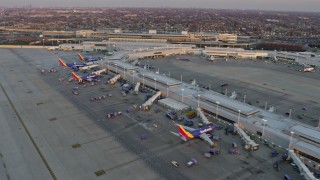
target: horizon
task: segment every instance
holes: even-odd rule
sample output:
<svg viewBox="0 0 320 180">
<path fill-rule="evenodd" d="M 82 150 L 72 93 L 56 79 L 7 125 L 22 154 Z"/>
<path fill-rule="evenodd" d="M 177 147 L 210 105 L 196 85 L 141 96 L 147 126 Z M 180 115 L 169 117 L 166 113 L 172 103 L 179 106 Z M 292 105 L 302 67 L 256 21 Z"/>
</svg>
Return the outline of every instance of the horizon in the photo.
<svg viewBox="0 0 320 180">
<path fill-rule="evenodd" d="M 243 9 L 237 8 L 239 9 L 233 8 L 235 9 L 227 8 L 214 8 L 198 7 L 200 8 L 195 7 L 191 8 L 193 7 L 97 7 L 93 6 L 89 7 L 77 6 L 71 7 L 73 6 L 67 7 L 63 7 L 55 6 L 57 7 L 47 6 L 40 6 L 38 7 L 34 6 L 26 5 L 24 6 L 16 6 L 12 7 L 4 6 L 0 6 L 0 8 L 7 9 L 100 9 L 98 8 L 103 9 L 196 9 L 215 10 L 228 10 L 233 11 L 231 10 L 242 11 L 255 11 L 274 12 L 282 12 L 301 13 L 313 13 L 320 14 L 320 11 L 316 11 L 290 10 L 279 10 L 261 9 Z"/>
<path fill-rule="evenodd" d="M 167 0 L 159 1 L 153 0 L 149 1 L 143 0 L 137 0 L 133 2 L 129 0 L 123 0 L 119 2 L 96 0 L 92 0 L 89 4 L 86 0 L 69 1 L 59 0 L 55 1 L 43 0 L 5 0 L 0 7 L 5 8 L 24 8 L 28 7 L 37 8 L 166 8 L 189 9 L 210 9 L 233 10 L 245 10 L 268 11 L 274 11 L 297 12 L 311 12 L 315 13 L 320 12 L 320 1 L 316 0 L 307 0 L 302 2 L 298 0 L 270 0 L 267 2 L 257 2 L 254 0 L 227 0 L 226 2 L 222 2 L 218 0 L 200 0 L 196 2 L 191 0 L 181 0 L 171 1 Z"/>
</svg>

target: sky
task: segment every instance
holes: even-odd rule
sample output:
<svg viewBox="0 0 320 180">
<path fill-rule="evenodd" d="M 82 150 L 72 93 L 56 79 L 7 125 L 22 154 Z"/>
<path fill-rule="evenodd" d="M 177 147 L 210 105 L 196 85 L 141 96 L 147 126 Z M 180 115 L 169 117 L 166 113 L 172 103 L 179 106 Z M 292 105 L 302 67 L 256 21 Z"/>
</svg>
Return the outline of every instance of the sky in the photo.
<svg viewBox="0 0 320 180">
<path fill-rule="evenodd" d="M 249 9 L 262 10 L 301 11 L 307 11 L 320 12 L 320 0 L 1 0 L 0 6 L 5 7 L 21 7 L 29 5 L 33 7 L 160 7 L 164 8 L 168 7 L 183 8 L 202 8 L 225 9 Z"/>
</svg>

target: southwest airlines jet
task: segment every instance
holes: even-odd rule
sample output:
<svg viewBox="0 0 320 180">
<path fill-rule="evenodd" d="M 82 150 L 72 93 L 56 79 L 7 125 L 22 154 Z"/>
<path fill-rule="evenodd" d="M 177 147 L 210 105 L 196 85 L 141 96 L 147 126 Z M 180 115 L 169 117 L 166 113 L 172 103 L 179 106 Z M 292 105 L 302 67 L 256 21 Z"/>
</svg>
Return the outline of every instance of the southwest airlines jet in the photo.
<svg viewBox="0 0 320 180">
<path fill-rule="evenodd" d="M 88 82 L 93 81 L 95 81 L 99 76 L 100 75 L 94 74 L 87 75 L 81 76 L 81 77 L 76 74 L 73 72 L 71 74 L 74 79 L 80 83 L 84 81 L 90 81 Z"/>
<path fill-rule="evenodd" d="M 89 65 L 85 64 L 81 64 L 73 63 L 66 63 L 60 58 L 58 58 L 58 59 L 60 66 L 65 67 L 66 67 L 76 70 L 74 71 L 78 71 L 80 67 L 84 67 Z"/>
<path fill-rule="evenodd" d="M 208 125 L 202 128 L 196 129 L 189 127 L 177 124 L 176 124 L 178 127 L 179 134 L 174 132 L 170 132 L 173 134 L 179 137 L 185 141 L 187 141 L 187 139 L 200 138 L 204 139 L 206 141 L 211 145 L 209 146 L 213 146 L 214 144 L 211 140 L 207 134 L 217 128 L 213 125 Z"/>
<path fill-rule="evenodd" d="M 80 53 L 76 54 L 78 55 L 79 60 L 86 62 L 95 62 L 100 60 L 100 58 L 88 57 L 83 57 Z"/>
</svg>

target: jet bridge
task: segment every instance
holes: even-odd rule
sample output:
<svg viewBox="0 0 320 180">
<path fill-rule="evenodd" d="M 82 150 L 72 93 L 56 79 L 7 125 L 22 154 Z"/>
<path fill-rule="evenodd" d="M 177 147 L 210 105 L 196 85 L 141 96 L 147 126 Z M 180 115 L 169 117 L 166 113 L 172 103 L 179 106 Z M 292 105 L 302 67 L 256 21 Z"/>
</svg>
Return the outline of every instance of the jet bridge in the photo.
<svg viewBox="0 0 320 180">
<path fill-rule="evenodd" d="M 293 150 L 288 150 L 288 154 L 294 162 L 298 167 L 301 173 L 305 178 L 307 180 L 316 180 L 316 179 L 313 174 L 305 165 L 294 152 Z"/>
<path fill-rule="evenodd" d="M 148 110 L 149 108 L 156 99 L 161 95 L 161 91 L 158 91 L 157 93 L 150 98 L 143 104 L 142 105 L 143 110 Z"/>
<path fill-rule="evenodd" d="M 121 77 L 119 73 L 118 75 L 115 76 L 107 82 L 110 84 L 115 84 L 120 77 Z"/>
<path fill-rule="evenodd" d="M 252 150 L 258 150 L 259 146 L 259 144 L 255 143 L 254 140 L 250 139 L 250 137 L 237 125 L 239 124 L 234 123 L 234 130 L 240 135 L 241 139 L 245 142 L 246 146 Z"/>
<path fill-rule="evenodd" d="M 200 110 L 202 109 L 198 107 L 197 109 L 196 109 L 198 114 L 201 118 L 203 123 L 207 125 L 211 123 L 210 122 L 204 114 L 202 110 Z"/>
<path fill-rule="evenodd" d="M 92 72 L 92 74 L 100 75 L 102 73 L 107 71 L 106 67 L 105 69 L 103 69 L 96 71 Z"/>
<path fill-rule="evenodd" d="M 140 82 L 137 82 L 135 87 L 134 90 L 135 94 L 138 94 L 139 92 Z"/>
</svg>

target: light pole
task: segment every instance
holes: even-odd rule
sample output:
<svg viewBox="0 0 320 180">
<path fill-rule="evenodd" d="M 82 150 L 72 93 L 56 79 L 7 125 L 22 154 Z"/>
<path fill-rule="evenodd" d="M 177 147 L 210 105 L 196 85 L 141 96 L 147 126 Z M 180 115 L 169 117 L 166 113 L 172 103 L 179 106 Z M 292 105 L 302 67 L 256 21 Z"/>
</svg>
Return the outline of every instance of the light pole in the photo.
<svg viewBox="0 0 320 180">
<path fill-rule="evenodd" d="M 167 85 L 166 88 L 167 91 L 166 94 L 167 92 L 166 97 L 168 97 L 168 83 L 165 84 Z"/>
<path fill-rule="evenodd" d="M 291 149 L 292 137 L 294 133 L 292 130 L 290 133 L 291 134 L 290 138 L 289 145 L 288 149 L 290 150 Z"/>
<path fill-rule="evenodd" d="M 265 103 L 265 110 L 267 110 L 267 100 Z"/>
<path fill-rule="evenodd" d="M 218 119 L 218 112 L 219 104 L 220 104 L 217 100 L 216 102 L 216 106 L 217 104 L 216 109 L 216 119 Z"/>
<path fill-rule="evenodd" d="M 200 106 L 199 102 L 200 98 L 200 94 L 198 94 L 197 98 L 198 96 L 198 109 Z"/>
<path fill-rule="evenodd" d="M 289 120 L 291 117 L 292 109 L 290 107 L 289 112 Z"/>
<path fill-rule="evenodd" d="M 262 119 L 263 123 L 262 135 L 262 139 L 263 139 L 265 126 L 267 121 L 268 120 Z"/>
<path fill-rule="evenodd" d="M 238 110 L 238 118 L 237 123 L 239 127 L 240 125 L 240 116 L 241 110 Z"/>
<path fill-rule="evenodd" d="M 145 85 L 144 82 L 144 74 L 142 74 L 143 76 L 143 89 Z"/>
<path fill-rule="evenodd" d="M 154 88 L 156 92 L 156 78 L 154 78 L 155 83 L 155 87 Z"/>
<path fill-rule="evenodd" d="M 184 89 L 181 89 L 182 94 L 181 95 L 181 101 L 183 104 L 183 95 Z"/>
<path fill-rule="evenodd" d="M 183 77 L 182 73 L 180 77 L 181 77 L 181 84 L 182 82 L 182 75 Z"/>
<path fill-rule="evenodd" d="M 107 67 L 109 72 L 109 59 L 107 62 Z"/>
<path fill-rule="evenodd" d="M 246 101 L 246 95 L 244 95 L 244 104 Z"/>
</svg>

